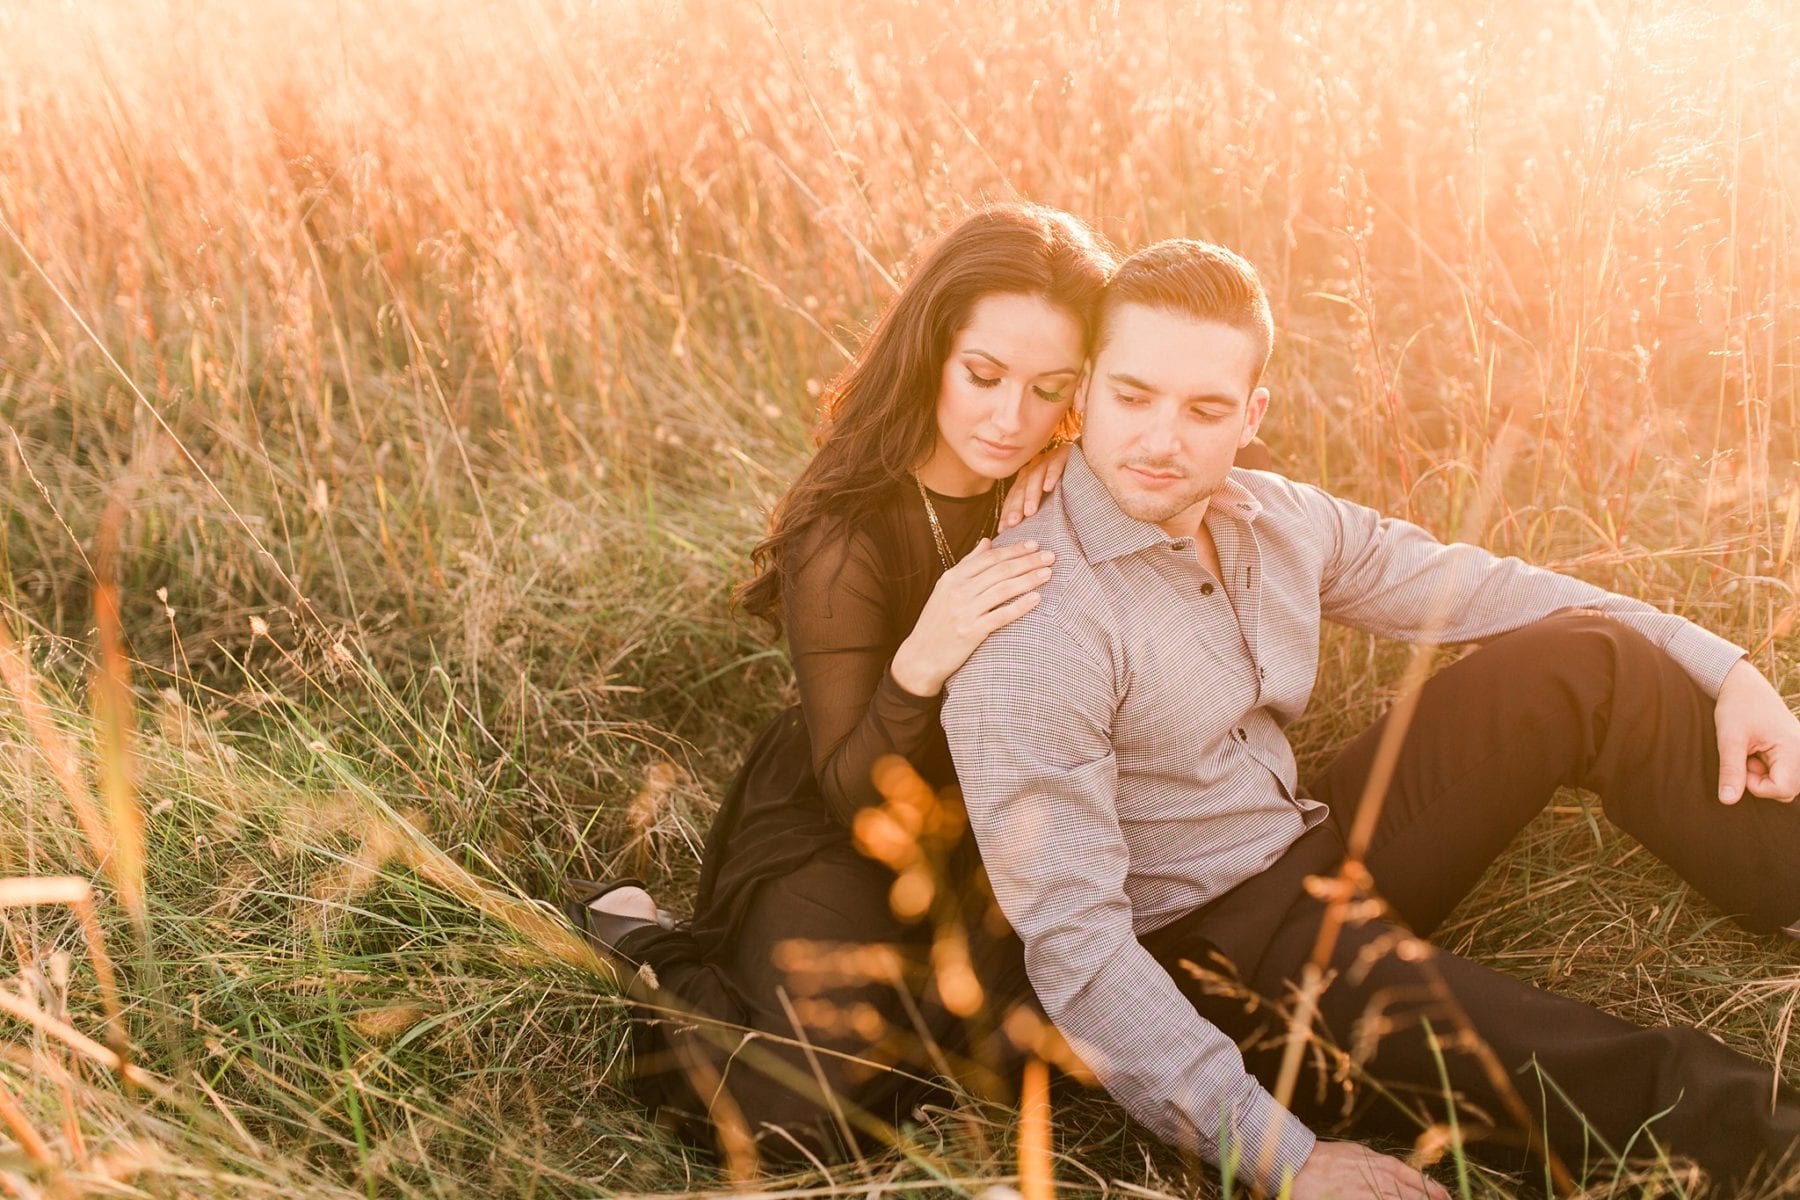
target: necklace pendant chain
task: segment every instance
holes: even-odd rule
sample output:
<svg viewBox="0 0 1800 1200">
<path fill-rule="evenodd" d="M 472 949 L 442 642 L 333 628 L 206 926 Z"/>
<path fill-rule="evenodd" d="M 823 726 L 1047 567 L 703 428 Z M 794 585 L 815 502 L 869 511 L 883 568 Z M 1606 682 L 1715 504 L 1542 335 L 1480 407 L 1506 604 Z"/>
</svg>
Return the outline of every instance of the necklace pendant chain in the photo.
<svg viewBox="0 0 1800 1200">
<path fill-rule="evenodd" d="M 946 537 L 928 491 L 915 470 L 912 475 L 921 498 L 932 533 L 935 550 L 943 571 L 949 571 L 958 560 L 953 557 Z M 984 536 L 991 537 L 997 535 L 1002 509 L 1002 503 L 999 480 L 991 488 L 993 504 L 989 527 Z"/>
</svg>

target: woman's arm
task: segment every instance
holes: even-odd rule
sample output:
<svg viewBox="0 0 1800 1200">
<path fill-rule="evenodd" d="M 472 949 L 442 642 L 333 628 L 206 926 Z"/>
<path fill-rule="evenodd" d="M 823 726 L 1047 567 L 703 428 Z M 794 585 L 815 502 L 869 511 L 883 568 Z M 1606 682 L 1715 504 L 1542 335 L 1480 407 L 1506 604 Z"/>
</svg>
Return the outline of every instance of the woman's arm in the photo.
<svg viewBox="0 0 1800 1200">
<path fill-rule="evenodd" d="M 832 817 L 849 827 L 860 809 L 882 800 L 871 780 L 874 763 L 886 753 L 912 757 L 936 735 L 942 685 L 988 633 L 1030 610 L 1038 600 L 1034 589 L 1048 578 L 1048 561 L 1033 542 L 997 548 L 985 541 L 938 580 L 913 629 L 894 650 L 891 606 L 897 602 L 897 589 L 871 538 L 860 534 L 823 542 L 804 556 L 784 595 L 785 624 L 811 746 L 814 771 Z"/>
</svg>

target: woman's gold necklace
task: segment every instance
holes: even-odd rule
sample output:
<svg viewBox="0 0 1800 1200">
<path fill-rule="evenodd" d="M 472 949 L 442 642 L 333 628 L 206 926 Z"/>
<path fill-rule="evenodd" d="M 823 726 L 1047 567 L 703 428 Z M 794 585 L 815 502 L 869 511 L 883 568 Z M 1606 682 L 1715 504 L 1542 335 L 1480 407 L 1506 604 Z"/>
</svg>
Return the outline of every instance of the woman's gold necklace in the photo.
<svg viewBox="0 0 1800 1200">
<path fill-rule="evenodd" d="M 928 492 L 915 470 L 912 476 L 920 494 L 932 533 L 936 552 L 943 570 L 948 572 L 957 562 L 952 556 L 949 545 Z M 994 501 L 990 527 L 984 536 L 993 536 L 997 534 L 1002 511 L 1002 500 L 999 484 L 997 480 L 990 490 Z"/>
</svg>

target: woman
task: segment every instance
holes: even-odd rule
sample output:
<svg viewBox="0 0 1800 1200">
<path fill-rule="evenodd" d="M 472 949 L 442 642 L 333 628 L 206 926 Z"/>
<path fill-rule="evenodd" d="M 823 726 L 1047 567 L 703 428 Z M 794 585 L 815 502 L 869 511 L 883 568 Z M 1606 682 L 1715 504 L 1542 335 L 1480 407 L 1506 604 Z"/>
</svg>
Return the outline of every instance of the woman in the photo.
<svg viewBox="0 0 1800 1200">
<path fill-rule="evenodd" d="M 595 889 L 565 909 L 598 949 L 650 967 L 661 990 L 644 1007 L 665 1017 L 634 1022 L 640 1093 L 695 1141 L 717 1144 L 738 1168 L 760 1159 L 835 1157 L 888 1131 L 930 1092 L 932 1075 L 948 1072 L 984 1092 L 1003 1094 L 1032 1021 L 1001 1031 L 1010 1010 L 1034 1011 L 1017 941 L 990 903 L 954 804 L 935 795 L 956 780 L 937 714 L 942 686 L 986 635 L 1031 609 L 1050 564 L 1033 542 L 995 548 L 1006 484 L 1069 425 L 1098 297 L 1114 259 L 1093 232 L 1068 213 L 1012 203 L 979 210 L 930 248 L 854 360 L 828 390 L 819 451 L 777 507 L 740 602 L 786 628 L 801 701 L 759 735 L 708 836 L 693 920 L 672 930 L 657 923 L 655 901 L 632 879 Z M 887 781 L 887 797 L 872 782 L 884 755 L 904 757 L 931 790 Z M 1055 455 L 1026 487 L 1034 501 L 1062 461 Z"/>
</svg>

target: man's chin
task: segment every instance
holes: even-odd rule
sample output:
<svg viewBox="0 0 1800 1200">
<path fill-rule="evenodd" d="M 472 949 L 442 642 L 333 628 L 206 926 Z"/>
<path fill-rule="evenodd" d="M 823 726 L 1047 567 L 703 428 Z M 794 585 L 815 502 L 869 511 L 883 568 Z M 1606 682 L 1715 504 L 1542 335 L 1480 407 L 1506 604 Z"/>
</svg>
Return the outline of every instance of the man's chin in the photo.
<svg viewBox="0 0 1800 1200">
<path fill-rule="evenodd" d="M 1150 524 L 1159 524 L 1172 518 L 1191 506 L 1195 502 L 1184 496 L 1172 496 L 1164 494 L 1145 494 L 1134 491 L 1113 493 L 1113 499 L 1122 512 L 1133 519 Z"/>
<path fill-rule="evenodd" d="M 1191 509 L 1217 492 L 1219 487 L 1194 489 L 1190 486 L 1181 488 L 1179 492 L 1139 490 L 1116 478 L 1107 489 L 1119 509 L 1126 515 L 1141 522 L 1160 525 Z"/>
</svg>

